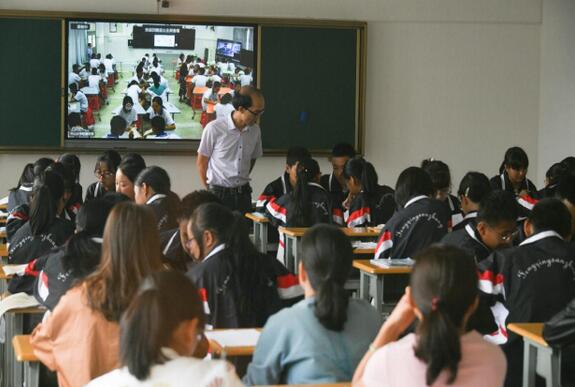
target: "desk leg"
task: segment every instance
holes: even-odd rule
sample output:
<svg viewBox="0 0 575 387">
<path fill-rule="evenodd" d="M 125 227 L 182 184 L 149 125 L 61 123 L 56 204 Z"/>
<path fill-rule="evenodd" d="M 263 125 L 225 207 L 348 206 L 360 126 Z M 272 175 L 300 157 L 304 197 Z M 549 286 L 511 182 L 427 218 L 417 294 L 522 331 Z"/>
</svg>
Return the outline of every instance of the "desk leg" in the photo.
<svg viewBox="0 0 575 387">
<path fill-rule="evenodd" d="M 535 381 L 537 358 L 537 347 L 533 346 L 529 341 L 524 338 L 524 350 L 523 373 L 523 387 L 535 387 Z"/>
<path fill-rule="evenodd" d="M 39 370 L 40 362 L 24 362 L 24 382 L 23 387 L 39 387 Z"/>
</svg>

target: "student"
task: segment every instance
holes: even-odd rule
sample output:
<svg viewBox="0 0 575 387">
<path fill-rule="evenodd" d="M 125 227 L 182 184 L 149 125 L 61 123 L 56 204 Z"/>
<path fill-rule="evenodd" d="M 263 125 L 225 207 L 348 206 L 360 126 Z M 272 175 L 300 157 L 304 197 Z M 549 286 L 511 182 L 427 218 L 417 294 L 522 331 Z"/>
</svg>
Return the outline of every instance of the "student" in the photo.
<svg viewBox="0 0 575 387">
<path fill-rule="evenodd" d="M 81 281 L 95 270 L 100 262 L 102 237 L 106 219 L 114 204 L 100 199 L 96 199 L 87 203 L 81 207 L 76 218 L 76 232 L 66 244 L 37 259 L 34 263 L 34 269 L 40 272 L 35 279 L 34 288 L 34 295 L 38 302 L 52 311 L 60 299 L 75 283 Z"/>
<path fill-rule="evenodd" d="M 147 131 L 144 137 L 147 139 L 155 139 L 159 140 L 164 139 L 182 139 L 178 134 L 172 132 L 168 133 L 166 131 L 166 122 L 162 116 L 156 116 L 151 119 L 151 133 Z"/>
<path fill-rule="evenodd" d="M 120 360 L 122 368 L 110 372 L 90 382 L 87 387 L 130 386 L 188 386 L 193 381 L 193 386 L 206 387 L 238 387 L 243 386 L 231 365 L 221 360 L 202 360 L 193 357 L 195 350 L 199 346 L 205 319 L 198 291 L 191 282 L 181 273 L 170 271 L 155 273 L 146 278 L 122 319 L 120 325 Z M 186 293 L 189 297 L 181 297 Z"/>
<path fill-rule="evenodd" d="M 524 209 L 522 213 L 525 217 L 536 202 L 535 198 L 537 194 L 537 190 L 534 184 L 526 177 L 529 165 L 528 156 L 522 148 L 518 147 L 512 147 L 506 150 L 504 159 L 499 170 L 500 174 L 491 178 L 490 182 L 493 189 L 499 189 L 506 190 L 514 194 L 517 198 L 519 203 Z"/>
<path fill-rule="evenodd" d="M 403 258 L 412 257 L 419 251 L 433 243 L 438 241 L 447 233 L 449 214 L 445 204 L 431 197 L 434 193 L 433 184 L 430 177 L 423 169 L 415 167 L 409 167 L 400 174 L 397 181 L 394 196 L 398 209 L 384 227 L 378 241 L 374 258 Z"/>
<path fill-rule="evenodd" d="M 218 94 L 221 88 L 221 83 L 219 82 L 214 82 L 212 88 L 208 88 L 203 94 L 202 99 L 202 110 L 206 113 L 208 104 L 214 105 L 215 106 L 218 102 L 219 99 Z"/>
<path fill-rule="evenodd" d="M 122 117 L 118 115 L 111 117 L 110 124 L 110 132 L 106 136 L 107 139 L 114 139 L 127 138 L 128 134 L 126 131 L 128 124 L 126 120 Z"/>
<path fill-rule="evenodd" d="M 432 181 L 434 193 L 433 197 L 447 205 L 450 216 L 448 228 L 451 229 L 463 220 L 463 215 L 461 211 L 459 200 L 455 196 L 451 195 L 451 190 L 452 184 L 450 171 L 448 165 L 439 160 L 431 159 L 422 160 L 421 168 L 430 175 Z"/>
<path fill-rule="evenodd" d="M 121 117 L 127 122 L 127 127 L 134 128 L 137 124 L 138 118 L 136 110 L 134 108 L 134 102 L 132 98 L 127 94 L 123 99 L 122 103 L 122 107 L 119 112 L 117 116 Z"/>
<path fill-rule="evenodd" d="M 248 367 L 244 382 L 250 385 L 289 384 L 310 384 L 331 383 L 351 380 L 354 370 L 376 334 L 381 322 L 381 318 L 373 307 L 364 301 L 349 296 L 344 286 L 351 271 L 353 255 L 350 241 L 336 226 L 316 225 L 305 233 L 302 243 L 302 260 L 299 264 L 299 280 L 305 291 L 305 299 L 291 307 L 284 309 L 270 318 L 264 327 L 256 347 L 251 364 Z"/>
<path fill-rule="evenodd" d="M 390 219 L 396 208 L 393 189 L 384 185 L 382 186 L 378 185 L 378 177 L 373 165 L 361 158 L 347 160 L 343 172 L 343 176 L 347 185 L 348 196 L 343 204 L 345 210 L 344 217 L 345 224 L 349 227 L 359 227 L 376 226 L 384 224 Z"/>
<path fill-rule="evenodd" d="M 343 170 L 347 161 L 355 157 L 355 151 L 352 145 L 345 143 L 338 143 L 333 147 L 329 160 L 332 166 L 332 173 L 321 176 L 320 184 L 330 193 L 333 205 L 337 210 L 337 214 L 338 218 L 336 223 L 343 224 L 343 217 L 342 202 L 346 199 L 348 194 L 346 184 L 343 175 Z"/>
<path fill-rule="evenodd" d="M 77 64 L 73 64 L 72 69 L 72 70 L 68 75 L 68 85 L 75 83 L 79 88 L 80 84 L 81 80 L 82 80 L 79 74 L 81 69 L 79 65 Z"/>
<path fill-rule="evenodd" d="M 34 172 L 34 164 L 28 162 L 25 166 L 21 174 L 17 185 L 9 191 L 7 208 L 8 212 L 12 212 L 13 209 L 23 204 L 27 204 L 29 203 L 35 177 Z M 53 162 L 52 160 L 49 161 Z"/>
<path fill-rule="evenodd" d="M 517 204 L 512 194 L 506 191 L 497 190 L 490 193 L 481 201 L 475 222 L 468 223 L 464 229 L 460 229 L 447 234 L 442 239 L 440 243 L 455 246 L 462 249 L 468 254 L 474 257 L 476 262 L 480 262 L 487 258 L 494 250 L 511 246 L 513 241 L 514 236 L 517 232 L 517 217 L 519 212 Z"/>
<path fill-rule="evenodd" d="M 154 117 L 159 116 L 163 118 L 165 122 L 165 130 L 176 130 L 176 125 L 171 115 L 164 106 L 162 98 L 158 97 L 153 97 L 151 107 L 148 111 L 149 115 L 149 119 L 152 120 Z"/>
<path fill-rule="evenodd" d="M 160 234 L 161 246 L 163 255 L 170 263 L 173 267 L 184 272 L 191 268 L 194 263 L 191 252 L 188 245 L 188 241 L 187 226 L 195 209 L 205 203 L 217 203 L 222 204 L 219 198 L 212 193 L 206 190 L 198 190 L 187 195 L 182 199 L 179 212 L 177 217 L 178 227 L 170 230 L 165 231 Z"/>
<path fill-rule="evenodd" d="M 463 178 L 460 183 L 458 191 L 459 200 L 461 205 L 461 210 L 464 215 L 462 221 L 455 225 L 452 229 L 454 231 L 460 230 L 465 228 L 467 224 L 473 224 L 477 215 L 480 203 L 491 191 L 491 187 L 487 176 L 478 172 L 468 172 Z"/>
<path fill-rule="evenodd" d="M 560 181 L 568 172 L 565 165 L 562 163 L 554 163 L 547 171 L 545 177 L 544 188 L 537 192 L 537 198 L 541 199 L 555 196 L 555 192 Z"/>
<path fill-rule="evenodd" d="M 571 218 L 566 206 L 557 199 L 550 198 L 539 201 L 534 207 L 524 225 L 527 238 L 517 247 L 495 251 L 486 259 L 479 263 L 479 287 L 485 299 L 489 300 L 499 330 L 489 337 L 491 341 L 501 344 L 509 363 L 507 381 L 508 385 L 521 385 L 522 354 L 523 344 L 521 339 L 516 335 L 508 333 L 505 328 L 509 323 L 519 322 L 523 323 L 547 321 L 567 305 L 569 301 L 575 297 L 575 273 L 573 269 L 575 248 L 564 240 L 571 236 Z"/>
<path fill-rule="evenodd" d="M 283 175 L 266 185 L 263 192 L 260 195 L 257 200 L 256 207 L 256 211 L 263 213 L 267 204 L 272 200 L 276 200 L 280 197 L 292 191 L 297 182 L 297 169 L 298 165 L 302 160 L 311 158 L 311 155 L 306 148 L 296 146 L 288 149 L 285 168 Z"/>
<path fill-rule="evenodd" d="M 245 86 L 249 86 L 252 84 L 253 80 L 253 78 L 251 74 L 251 69 L 249 68 L 245 68 L 244 73 L 244 74 L 239 77 L 239 80 L 242 87 Z"/>
<path fill-rule="evenodd" d="M 229 116 L 235 109 L 232 103 L 231 104 L 232 99 L 232 95 L 229 93 L 225 93 L 221 98 L 220 102 L 218 102 L 215 106 L 216 119 L 217 118 L 219 118 Z"/>
<path fill-rule="evenodd" d="M 47 253 L 51 250 L 64 244 L 73 232 L 74 226 L 70 221 L 62 219 L 58 216 L 64 209 L 66 201 L 64 183 L 62 178 L 56 172 L 46 171 L 35 179 L 33 196 L 30 206 L 29 220 L 20 227 L 11 238 L 8 261 L 11 264 L 28 264 L 36 258 Z M 27 270 L 25 276 L 12 278 L 9 283 L 8 289 L 12 294 L 20 292 L 32 293 L 35 273 Z"/>
<path fill-rule="evenodd" d="M 208 80 L 208 78 L 205 74 L 205 68 L 200 68 L 198 74 L 194 75 L 192 79 L 192 90 L 196 87 L 206 87 L 206 84 Z"/>
<path fill-rule="evenodd" d="M 480 386 L 503 387 L 506 369 L 506 360 L 500 348 L 485 341 L 477 331 L 467 329 L 468 320 L 478 306 L 478 293 L 476 283 L 476 268 L 472 260 L 461 250 L 451 247 L 430 247 L 417 254 L 411 276 L 410 284 L 401 300 L 384 324 L 362 360 L 353 377 L 354 386 L 444 386 L 450 385 L 463 387 Z M 417 319 L 419 323 L 415 332 L 400 338 L 401 334 Z"/>
<path fill-rule="evenodd" d="M 115 176 L 117 168 L 121 160 L 119 153 L 113 150 L 108 150 L 98 157 L 94 170 L 95 176 L 99 180 L 88 186 L 85 199 L 87 201 L 97 198 L 101 198 L 106 192 L 111 192 L 115 190 Z"/>
<path fill-rule="evenodd" d="M 178 226 L 176 220 L 179 204 L 179 199 L 175 193 L 171 192 L 171 184 L 169 176 L 163 168 L 156 166 L 150 166 L 143 170 L 138 176 L 134 184 L 135 200 L 137 204 L 148 206 L 152 208 L 156 217 L 156 222 L 157 228 L 160 232 L 172 229 Z"/>
<path fill-rule="evenodd" d="M 151 210 L 128 202 L 118 204 L 114 207 L 107 220 L 103 236 L 101 261 L 97 269 L 82 282 L 72 288 L 61 298 L 53 312 L 31 334 L 31 345 L 37 358 L 50 369 L 57 372 L 59 387 L 83 386 L 94 378 L 119 367 L 119 320 L 136 294 L 140 284 L 147 275 L 162 270 L 158 235 L 154 225 L 154 216 Z"/>
<path fill-rule="evenodd" d="M 116 191 L 125 195 L 134 202 L 135 198 L 134 184 L 140 172 L 146 168 L 146 164 L 142 156 L 136 153 L 126 154 L 122 160 L 116 171 L 115 182 Z"/>
</svg>

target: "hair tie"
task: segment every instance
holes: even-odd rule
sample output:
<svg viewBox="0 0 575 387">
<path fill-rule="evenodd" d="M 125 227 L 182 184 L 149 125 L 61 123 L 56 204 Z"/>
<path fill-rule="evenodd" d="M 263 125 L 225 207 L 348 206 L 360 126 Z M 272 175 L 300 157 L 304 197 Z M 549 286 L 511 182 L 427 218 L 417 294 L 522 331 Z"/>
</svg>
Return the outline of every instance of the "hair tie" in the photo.
<svg viewBox="0 0 575 387">
<path fill-rule="evenodd" d="M 431 301 L 431 309 L 433 312 L 437 311 L 438 305 L 440 301 L 440 299 L 438 297 L 434 296 Z"/>
</svg>

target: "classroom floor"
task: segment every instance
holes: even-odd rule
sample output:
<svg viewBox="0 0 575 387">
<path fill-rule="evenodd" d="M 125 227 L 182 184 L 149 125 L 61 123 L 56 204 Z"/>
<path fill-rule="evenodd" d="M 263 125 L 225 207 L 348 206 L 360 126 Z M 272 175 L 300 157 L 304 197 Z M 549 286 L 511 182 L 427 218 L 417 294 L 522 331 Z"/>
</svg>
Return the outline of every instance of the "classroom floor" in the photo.
<svg viewBox="0 0 575 387">
<path fill-rule="evenodd" d="M 178 96 L 179 86 L 178 82 L 175 78 L 174 72 L 167 70 L 164 75 L 168 82 L 171 93 L 168 100 L 182 112 L 175 115 L 176 129 L 174 132 L 184 139 L 201 139 L 202 128 L 200 124 L 201 111 L 197 111 L 194 119 L 192 121 L 193 112 L 190 106 L 184 103 L 180 103 Z M 103 105 L 99 112 L 94 112 L 96 121 L 95 128 L 95 138 L 105 138 L 110 129 L 110 121 L 113 115 L 112 111 L 119 106 L 121 106 L 124 96 L 123 92 L 127 86 L 127 80 L 133 76 L 132 72 L 125 71 L 119 73 L 118 83 L 115 86 L 115 91 L 108 87 L 108 104 Z M 144 127 L 146 130 L 150 125 L 146 121 Z"/>
</svg>

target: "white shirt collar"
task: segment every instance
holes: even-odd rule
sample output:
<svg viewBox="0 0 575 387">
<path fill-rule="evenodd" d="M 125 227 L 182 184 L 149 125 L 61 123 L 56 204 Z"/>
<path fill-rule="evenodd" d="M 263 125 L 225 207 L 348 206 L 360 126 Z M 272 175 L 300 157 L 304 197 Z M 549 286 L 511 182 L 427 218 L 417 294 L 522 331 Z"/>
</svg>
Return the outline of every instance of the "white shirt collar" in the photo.
<svg viewBox="0 0 575 387">
<path fill-rule="evenodd" d="M 406 208 L 410 205 L 414 203 L 423 199 L 428 198 L 426 195 L 422 195 L 414 197 L 407 202 L 404 207 L 405 208 Z"/>
<path fill-rule="evenodd" d="M 164 198 L 167 196 L 164 194 L 156 194 L 151 197 L 150 197 L 146 203 L 146 204 L 150 204 L 162 198 Z"/>
<path fill-rule="evenodd" d="M 528 238 L 523 241 L 519 246 L 521 246 L 529 244 L 534 243 L 540 240 L 551 237 L 556 237 L 562 240 L 563 240 L 563 237 L 556 232 L 551 230 L 547 230 L 549 231 L 545 231 L 535 234 Z"/>
<path fill-rule="evenodd" d="M 208 255 L 204 258 L 202 262 L 204 262 L 216 254 L 225 249 L 225 244 L 220 244 L 212 249 Z"/>
</svg>

